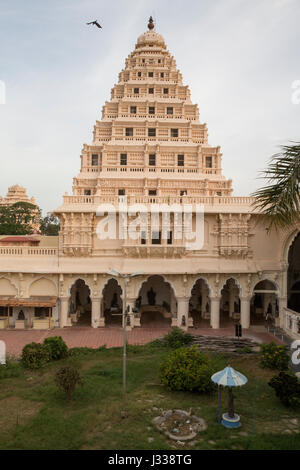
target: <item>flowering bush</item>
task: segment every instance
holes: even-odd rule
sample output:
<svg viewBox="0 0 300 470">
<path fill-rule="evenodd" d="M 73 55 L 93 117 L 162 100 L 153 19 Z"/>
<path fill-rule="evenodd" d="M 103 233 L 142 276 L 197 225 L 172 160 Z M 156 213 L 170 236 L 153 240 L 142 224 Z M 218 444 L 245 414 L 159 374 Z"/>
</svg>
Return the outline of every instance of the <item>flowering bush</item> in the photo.
<svg viewBox="0 0 300 470">
<path fill-rule="evenodd" d="M 260 364 L 262 367 L 266 367 L 271 369 L 284 370 L 288 369 L 289 360 L 290 360 L 287 350 L 286 346 L 276 345 L 273 341 L 269 344 L 261 344 L 261 353 Z"/>
</svg>

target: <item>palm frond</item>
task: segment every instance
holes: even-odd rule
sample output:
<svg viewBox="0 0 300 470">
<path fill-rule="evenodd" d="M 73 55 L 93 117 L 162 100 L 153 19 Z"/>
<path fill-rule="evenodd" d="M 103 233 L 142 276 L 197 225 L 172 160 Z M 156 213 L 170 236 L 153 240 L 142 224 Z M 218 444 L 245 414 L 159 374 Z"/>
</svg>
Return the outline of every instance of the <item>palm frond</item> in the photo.
<svg viewBox="0 0 300 470">
<path fill-rule="evenodd" d="M 274 155 L 271 159 L 268 167 L 263 173 L 262 179 L 267 180 L 267 185 L 259 189 L 252 194 L 255 198 L 254 206 L 268 219 L 269 227 L 284 227 L 294 223 L 300 219 L 300 143 L 295 143 L 292 145 L 286 145 L 281 147 L 281 152 Z"/>
</svg>

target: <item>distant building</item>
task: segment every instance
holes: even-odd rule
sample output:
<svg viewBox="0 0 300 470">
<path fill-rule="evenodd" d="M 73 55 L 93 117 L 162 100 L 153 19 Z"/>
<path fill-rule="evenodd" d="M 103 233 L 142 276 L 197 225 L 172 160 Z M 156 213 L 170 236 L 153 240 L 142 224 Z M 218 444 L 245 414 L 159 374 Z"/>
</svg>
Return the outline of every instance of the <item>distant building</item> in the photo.
<svg viewBox="0 0 300 470">
<path fill-rule="evenodd" d="M 29 198 L 26 192 L 26 188 L 23 187 L 19 185 L 14 185 L 10 187 L 9 186 L 7 194 L 4 198 L 0 197 L 0 206 L 8 206 L 13 204 L 17 202 L 26 202 L 30 203 L 34 205 L 38 205 L 37 204 L 34 197 L 33 197 L 29 199 Z"/>
<path fill-rule="evenodd" d="M 34 197 L 29 198 L 25 188 L 17 184 L 10 187 L 8 189 L 7 195 L 4 197 L 0 197 L 0 206 L 10 206 L 16 203 L 20 202 L 24 202 L 29 203 L 37 207 L 32 211 L 36 216 L 34 222 L 31 224 L 33 233 L 39 233 L 40 229 L 39 214 L 38 207 L 36 201 Z"/>
</svg>

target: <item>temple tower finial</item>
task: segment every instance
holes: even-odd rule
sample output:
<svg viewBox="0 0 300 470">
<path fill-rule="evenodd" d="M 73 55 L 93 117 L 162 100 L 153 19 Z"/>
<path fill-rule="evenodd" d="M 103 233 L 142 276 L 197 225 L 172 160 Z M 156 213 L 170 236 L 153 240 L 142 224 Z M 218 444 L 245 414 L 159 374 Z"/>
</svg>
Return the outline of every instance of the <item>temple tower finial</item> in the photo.
<svg viewBox="0 0 300 470">
<path fill-rule="evenodd" d="M 152 16 L 150 16 L 148 26 L 148 28 L 150 31 L 154 29 L 154 24 Z"/>
</svg>

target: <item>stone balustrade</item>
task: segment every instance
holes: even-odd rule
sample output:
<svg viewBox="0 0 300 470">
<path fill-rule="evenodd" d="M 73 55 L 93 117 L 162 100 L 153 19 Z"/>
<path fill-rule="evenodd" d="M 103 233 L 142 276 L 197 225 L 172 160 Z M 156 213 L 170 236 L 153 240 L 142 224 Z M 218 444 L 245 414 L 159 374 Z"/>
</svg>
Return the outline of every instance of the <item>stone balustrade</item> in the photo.
<svg viewBox="0 0 300 470">
<path fill-rule="evenodd" d="M 58 249 L 56 248 L 45 247 L 45 248 L 40 247 L 20 246 L 3 246 L 5 247 L 0 247 L 0 256 L 57 256 L 58 254 Z"/>
<path fill-rule="evenodd" d="M 233 196 L 158 196 L 149 196 L 145 195 L 139 196 L 129 196 L 127 198 L 127 204 L 143 203 L 144 204 L 151 204 L 155 203 L 160 204 L 164 203 L 165 204 L 201 204 L 213 206 L 226 205 L 234 206 L 251 205 L 255 200 L 250 196 L 241 197 Z M 81 195 L 64 195 L 64 204 L 83 204 L 98 205 L 104 203 L 119 204 L 120 200 L 119 196 L 109 195 L 103 195 L 87 196 Z"/>
<path fill-rule="evenodd" d="M 283 329 L 287 331 L 291 336 L 300 338 L 300 313 L 294 311 L 288 308 L 283 308 L 283 318 L 282 323 Z"/>
</svg>

